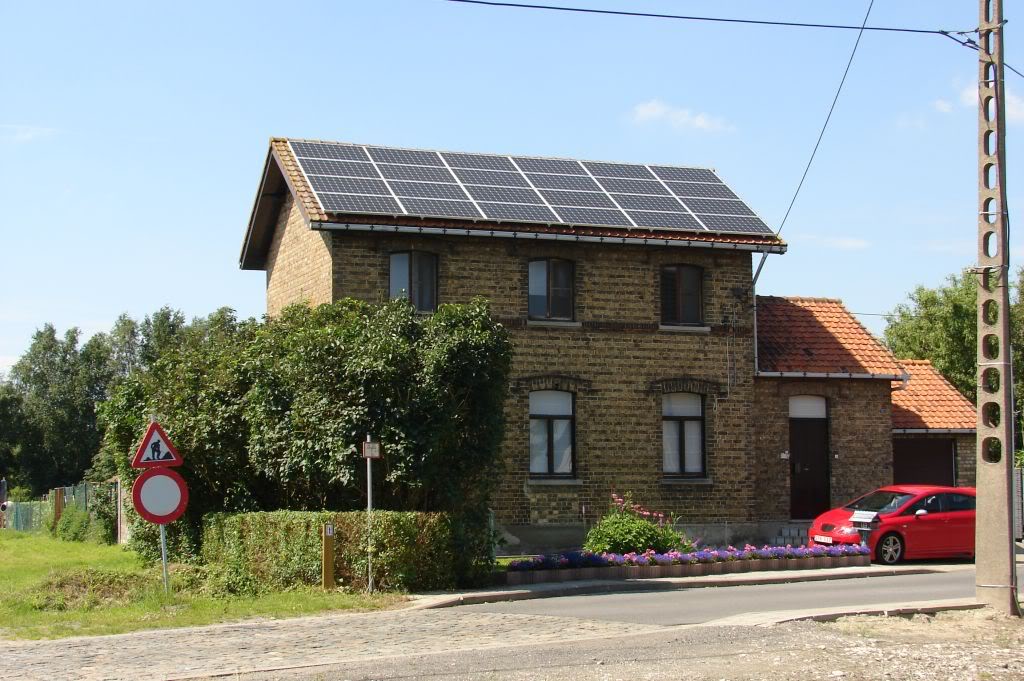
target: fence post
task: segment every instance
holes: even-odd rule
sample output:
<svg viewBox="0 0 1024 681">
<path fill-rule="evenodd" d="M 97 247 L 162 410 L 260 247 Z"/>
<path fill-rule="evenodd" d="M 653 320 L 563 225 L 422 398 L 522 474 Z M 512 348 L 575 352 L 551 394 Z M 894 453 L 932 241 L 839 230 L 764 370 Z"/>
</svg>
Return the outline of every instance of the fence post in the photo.
<svg viewBox="0 0 1024 681">
<path fill-rule="evenodd" d="M 334 561 L 335 554 L 334 545 L 334 528 L 332 523 L 328 522 L 322 528 L 321 534 L 322 540 L 322 586 L 324 590 L 333 590 L 335 586 Z"/>
<path fill-rule="evenodd" d="M 63 488 L 57 488 L 51 491 L 54 497 L 54 527 L 58 523 L 62 515 L 64 504 L 64 495 Z"/>
</svg>

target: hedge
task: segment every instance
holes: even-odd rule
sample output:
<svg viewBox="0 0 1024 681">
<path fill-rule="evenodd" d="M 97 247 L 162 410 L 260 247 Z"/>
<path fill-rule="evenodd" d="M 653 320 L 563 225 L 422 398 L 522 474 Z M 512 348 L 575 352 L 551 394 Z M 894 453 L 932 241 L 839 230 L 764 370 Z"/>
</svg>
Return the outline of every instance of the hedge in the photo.
<svg viewBox="0 0 1024 681">
<path fill-rule="evenodd" d="M 339 585 L 363 588 L 366 584 L 367 520 L 365 512 L 329 512 L 277 511 L 234 514 L 221 513 L 209 514 L 203 518 L 202 556 L 207 564 L 224 570 L 232 583 L 253 585 L 252 589 L 286 588 L 299 584 L 321 584 L 321 527 L 331 520 L 335 528 L 335 579 Z M 444 513 L 373 511 L 373 564 L 375 585 L 382 590 L 422 591 L 452 588 L 456 585 L 456 562 L 451 519 Z"/>
</svg>

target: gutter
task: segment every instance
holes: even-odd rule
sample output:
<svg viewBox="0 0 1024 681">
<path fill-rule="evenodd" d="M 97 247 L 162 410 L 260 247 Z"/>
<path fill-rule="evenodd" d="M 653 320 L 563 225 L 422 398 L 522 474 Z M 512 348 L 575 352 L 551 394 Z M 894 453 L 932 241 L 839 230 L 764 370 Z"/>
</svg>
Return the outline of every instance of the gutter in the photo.
<svg viewBox="0 0 1024 681">
<path fill-rule="evenodd" d="M 313 230 L 337 231 L 401 233 L 413 234 L 491 237 L 531 240 L 544 240 L 639 245 L 670 246 L 737 251 L 745 251 L 783 254 L 787 248 L 782 245 L 763 245 L 711 242 L 696 240 L 682 240 L 628 237 L 604 237 L 502 230 L 468 229 L 369 224 L 341 223 L 314 221 L 309 224 Z"/>
<path fill-rule="evenodd" d="M 870 379 L 903 380 L 906 374 L 886 374 L 838 372 L 811 372 L 789 371 L 785 372 L 765 371 L 758 370 L 755 375 L 764 378 L 774 377 L 785 378 L 832 378 L 855 379 Z"/>
<path fill-rule="evenodd" d="M 895 428 L 891 431 L 895 434 L 976 434 L 976 428 Z"/>
</svg>

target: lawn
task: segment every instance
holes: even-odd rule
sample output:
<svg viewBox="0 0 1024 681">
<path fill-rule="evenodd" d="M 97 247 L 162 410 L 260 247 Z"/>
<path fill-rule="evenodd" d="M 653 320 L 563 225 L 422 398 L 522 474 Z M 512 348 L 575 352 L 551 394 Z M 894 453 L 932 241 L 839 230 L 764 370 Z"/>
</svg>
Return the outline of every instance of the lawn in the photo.
<svg viewBox="0 0 1024 681">
<path fill-rule="evenodd" d="M 206 596 L 194 583 L 188 591 L 164 595 L 158 566 L 144 566 L 134 554 L 120 547 L 61 541 L 44 534 L 31 534 L 0 530 L 0 638 L 58 638 L 68 636 L 124 633 L 136 630 L 200 625 L 251 618 L 279 618 L 333 611 L 367 611 L 399 606 L 405 598 L 394 594 L 367 595 L 325 591 L 308 587 L 257 596 Z"/>
</svg>

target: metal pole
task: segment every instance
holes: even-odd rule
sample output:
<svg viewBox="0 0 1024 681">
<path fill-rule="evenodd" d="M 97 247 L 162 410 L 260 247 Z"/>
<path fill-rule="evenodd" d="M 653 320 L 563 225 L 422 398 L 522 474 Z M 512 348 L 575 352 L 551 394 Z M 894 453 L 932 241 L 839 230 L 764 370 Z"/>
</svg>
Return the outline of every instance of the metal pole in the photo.
<svg viewBox="0 0 1024 681">
<path fill-rule="evenodd" d="M 976 551 L 976 599 L 1005 614 L 1019 615 L 1011 507 L 1011 466 L 1014 452 L 1011 353 L 1009 326 L 1009 237 L 1005 182 L 1005 109 L 1003 25 L 1002 0 L 980 0 L 979 45 L 979 129 L 978 310 L 977 474 Z"/>
<path fill-rule="evenodd" d="M 160 537 L 162 562 L 163 580 L 165 593 L 169 593 L 169 582 L 167 560 L 167 553 L 166 532 L 165 525 L 161 524 L 160 526 Z"/>
<path fill-rule="evenodd" d="M 374 581 L 372 565 L 372 512 L 373 508 L 372 495 L 372 458 L 366 457 L 367 475 L 367 547 L 368 593 L 374 593 Z M 367 433 L 367 443 L 372 442 L 372 436 Z"/>
</svg>

